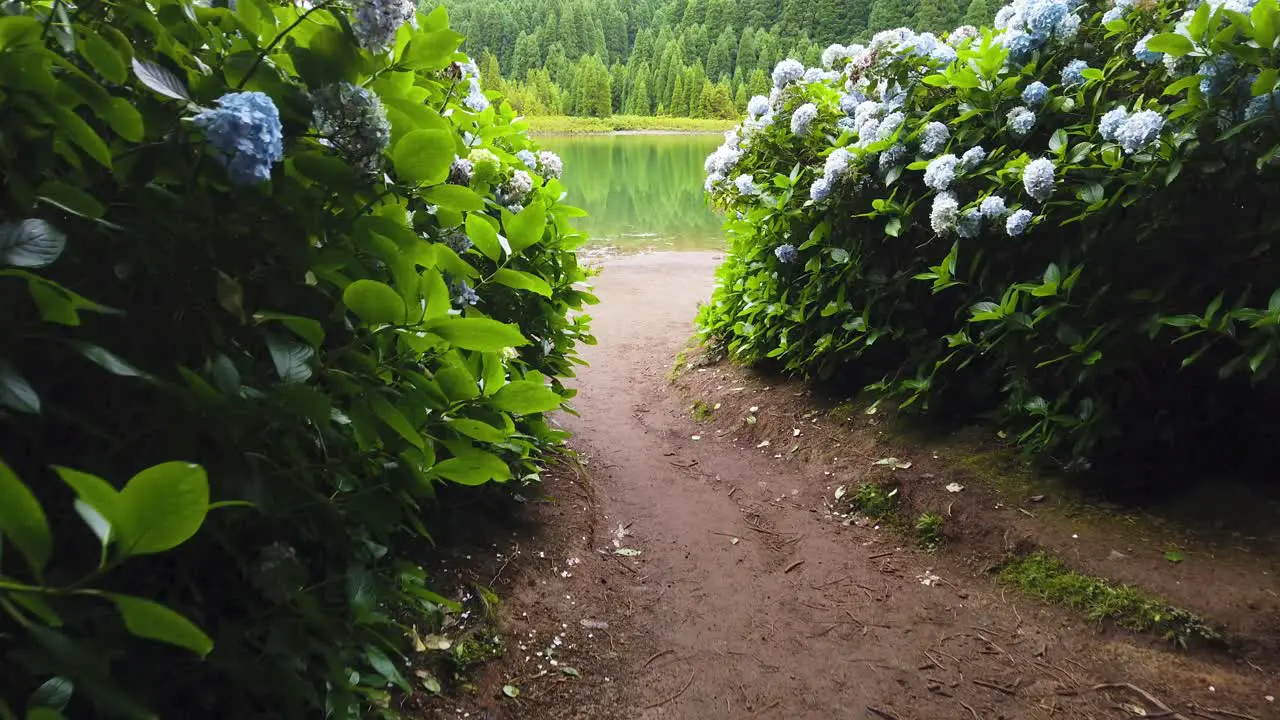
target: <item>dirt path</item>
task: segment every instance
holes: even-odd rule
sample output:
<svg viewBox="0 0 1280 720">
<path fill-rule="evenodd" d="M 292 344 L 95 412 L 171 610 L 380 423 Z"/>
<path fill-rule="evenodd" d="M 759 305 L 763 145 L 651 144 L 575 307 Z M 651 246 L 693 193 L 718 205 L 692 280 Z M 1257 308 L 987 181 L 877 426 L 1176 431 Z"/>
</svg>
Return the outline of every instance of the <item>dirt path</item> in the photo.
<svg viewBox="0 0 1280 720">
<path fill-rule="evenodd" d="M 823 510 L 842 454 L 855 459 L 873 448 L 848 447 L 798 418 L 795 430 L 765 449 L 727 433 L 702 432 L 690 418 L 688 404 L 666 380 L 674 358 L 690 336 L 696 304 L 709 296 L 716 255 L 687 252 L 612 259 L 595 285 L 602 302 L 591 314 L 599 345 L 588 349 L 579 380 L 578 418 L 565 418 L 576 448 L 587 456 L 594 496 L 577 496 L 582 485 L 550 487 L 564 498 L 547 521 L 574 528 L 564 555 L 578 555 L 577 563 L 550 562 L 520 570 L 505 619 L 520 640 L 507 667 L 492 672 L 486 686 L 499 687 L 513 675 L 533 676 L 546 658 L 534 652 L 553 630 L 565 642 L 562 657 L 594 670 L 571 682 L 562 676 L 540 692 L 527 680 L 522 703 L 496 702 L 484 717 L 657 719 L 664 718 L 878 718 L 891 720 L 1151 717 L 1280 718 L 1280 709 L 1265 697 L 1276 688 L 1274 671 L 1216 654 L 1182 654 L 1153 639 L 1107 631 L 1065 612 L 1009 596 L 1001 587 L 947 553 L 936 556 L 900 546 L 902 539 L 888 531 L 842 523 Z M 612 623 L 606 639 L 578 624 L 585 617 Z M 564 621 L 540 634 L 532 615 Z M 789 454 L 802 441 L 814 452 Z M 1103 683 L 1133 686 L 1097 689 Z"/>
</svg>

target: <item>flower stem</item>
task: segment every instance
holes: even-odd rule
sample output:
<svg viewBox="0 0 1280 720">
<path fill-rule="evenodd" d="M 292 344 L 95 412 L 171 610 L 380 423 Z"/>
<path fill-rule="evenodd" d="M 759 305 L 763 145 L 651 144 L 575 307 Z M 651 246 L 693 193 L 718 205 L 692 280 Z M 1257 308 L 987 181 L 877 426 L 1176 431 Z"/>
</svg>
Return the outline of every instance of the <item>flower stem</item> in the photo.
<svg viewBox="0 0 1280 720">
<path fill-rule="evenodd" d="M 237 91 L 242 90 L 244 86 L 253 75 L 267 55 L 294 29 L 309 17 L 312 13 L 322 9 L 328 9 L 324 4 L 314 6 L 306 11 L 274 38 L 269 45 L 260 52 L 246 73 L 236 87 Z"/>
</svg>

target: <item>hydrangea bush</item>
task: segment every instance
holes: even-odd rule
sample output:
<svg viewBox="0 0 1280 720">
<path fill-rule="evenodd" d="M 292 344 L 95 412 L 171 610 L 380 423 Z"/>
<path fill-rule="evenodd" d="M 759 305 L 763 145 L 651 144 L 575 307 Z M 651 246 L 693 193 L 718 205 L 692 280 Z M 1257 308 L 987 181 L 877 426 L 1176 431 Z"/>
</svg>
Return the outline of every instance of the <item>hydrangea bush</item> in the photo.
<svg viewBox="0 0 1280 720">
<path fill-rule="evenodd" d="M 825 54 L 837 76 L 812 79 L 790 59 L 778 65 L 771 94 L 751 99 L 748 116 L 707 162 L 707 191 L 726 214 L 732 249 L 721 268 L 713 299 L 699 314 L 703 334 L 721 341 L 739 361 L 774 361 L 789 372 L 867 386 L 905 405 L 962 417 L 996 416 L 1020 444 L 1072 468 L 1103 457 L 1141 460 L 1183 447 L 1202 429 L 1250 427 L 1275 402 L 1280 273 L 1271 239 L 1280 211 L 1270 200 L 1278 188 L 1277 42 L 1280 18 L 1275 0 L 1209 0 L 1205 2 L 1018 0 L 1000 10 L 993 28 L 960 28 L 942 38 L 901 29 L 878 33 L 867 46 L 841 46 Z M 746 192 L 729 178 L 748 174 L 760 191 Z"/>
<path fill-rule="evenodd" d="M 565 437 L 543 414 L 564 406 L 578 342 L 592 342 L 582 307 L 593 302 L 573 249 L 583 240 L 570 223 L 583 212 L 565 203 L 560 157 L 536 147 L 508 103 L 483 89 L 442 8 L 428 14 L 401 0 L 355 0 L 351 4 L 239 1 L 127 0 L 105 3 L 53 0 L 0 7 L 0 365 L 0 655 L 0 717 L 344 718 L 397 717 L 408 695 L 440 690 L 422 663 L 465 628 L 463 609 L 436 593 L 420 562 L 454 507 L 537 483 L 543 460 Z"/>
</svg>

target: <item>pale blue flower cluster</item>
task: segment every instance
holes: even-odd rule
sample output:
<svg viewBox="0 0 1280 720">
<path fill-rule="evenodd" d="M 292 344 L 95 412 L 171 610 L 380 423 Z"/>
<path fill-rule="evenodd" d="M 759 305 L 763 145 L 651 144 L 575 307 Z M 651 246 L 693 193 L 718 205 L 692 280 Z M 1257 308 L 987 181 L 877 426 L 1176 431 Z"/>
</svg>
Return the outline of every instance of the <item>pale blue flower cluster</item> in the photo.
<svg viewBox="0 0 1280 720">
<path fill-rule="evenodd" d="M 971 208 L 961 214 L 956 226 L 956 231 L 959 236 L 966 239 L 974 238 L 980 233 L 983 217 L 979 210 Z"/>
<path fill-rule="evenodd" d="M 928 123 L 922 131 L 920 143 L 921 152 L 926 155 L 935 155 L 944 149 L 951 135 L 946 125 L 940 122 L 933 121 Z"/>
<path fill-rule="evenodd" d="M 450 184 L 461 185 L 469 185 L 473 176 L 474 168 L 473 163 L 467 159 L 456 156 L 451 166 L 447 182 Z"/>
<path fill-rule="evenodd" d="M 830 153 L 825 160 L 823 176 L 814 182 L 810 190 L 810 196 L 816 203 L 826 199 L 839 181 L 845 176 L 849 169 L 853 157 L 846 148 L 837 148 Z"/>
<path fill-rule="evenodd" d="M 947 35 L 947 43 L 953 47 L 957 47 L 965 41 L 979 37 L 979 32 L 976 26 L 970 25 L 963 25 L 956 28 Z"/>
<path fill-rule="evenodd" d="M 969 149 L 961 156 L 958 168 L 959 172 L 971 172 L 979 167 L 986 158 L 987 154 L 984 148 L 980 146 L 976 146 Z"/>
<path fill-rule="evenodd" d="M 1036 114 L 1028 108 L 1022 106 L 1018 106 L 1009 111 L 1007 115 L 1007 125 L 1013 134 L 1019 137 L 1024 137 L 1028 135 L 1034 127 L 1036 120 Z"/>
<path fill-rule="evenodd" d="M 1085 79 L 1082 73 L 1089 67 L 1086 61 L 1079 59 L 1075 59 L 1068 63 L 1062 71 L 1061 77 L 1061 81 L 1064 86 L 1072 86 L 1085 83 Z"/>
<path fill-rule="evenodd" d="M 878 125 L 876 129 L 875 136 L 875 140 L 886 140 L 893 136 L 898 130 L 904 121 L 905 118 L 902 112 L 893 112 L 886 116 Z"/>
<path fill-rule="evenodd" d="M 537 153 L 537 166 L 538 170 L 545 178 L 552 179 L 557 179 L 561 177 L 564 169 L 561 157 L 557 154 L 551 151 L 544 150 Z"/>
<path fill-rule="evenodd" d="M 217 100 L 219 108 L 203 110 L 193 118 L 194 124 L 202 130 L 208 142 L 219 154 L 219 158 L 227 169 L 229 178 L 234 185 L 252 185 L 270 180 L 272 166 L 283 159 L 282 126 L 277 108 L 269 96 L 260 92 L 227 93 Z"/>
<path fill-rule="evenodd" d="M 537 158 L 533 151 L 526 149 L 517 152 L 516 157 L 524 164 L 526 168 L 533 169 L 537 167 Z"/>
<path fill-rule="evenodd" d="M 818 82 L 829 82 L 838 79 L 842 75 L 836 71 L 823 70 L 822 68 L 810 68 L 805 71 L 802 81 L 805 85 Z"/>
<path fill-rule="evenodd" d="M 1049 89 L 1043 82 L 1035 81 L 1028 85 L 1022 92 L 1021 97 L 1025 104 L 1032 107 L 1037 107 L 1043 104 L 1048 95 Z"/>
<path fill-rule="evenodd" d="M 1146 64 L 1152 64 L 1161 60 L 1163 53 L 1150 50 L 1146 47 L 1148 42 L 1154 35 L 1149 32 L 1136 43 L 1133 49 L 1133 56 L 1140 61 Z"/>
<path fill-rule="evenodd" d="M 1115 139 L 1123 148 L 1127 154 L 1133 154 L 1145 148 L 1160 137 L 1165 120 L 1158 112 L 1146 110 L 1131 114 L 1118 129 L 1115 134 Z"/>
<path fill-rule="evenodd" d="M 753 177 L 749 174 L 743 174 L 734 179 L 734 184 L 739 193 L 743 195 L 758 195 L 759 189 L 754 182 Z"/>
<path fill-rule="evenodd" d="M 389 50 L 400 27 L 414 18 L 416 6 L 413 0 L 357 0 L 354 16 L 353 29 L 360 45 L 371 52 L 382 53 Z"/>
<path fill-rule="evenodd" d="M 798 137 L 802 137 L 806 136 L 810 133 L 812 124 L 818 115 L 818 110 L 815 104 L 811 103 L 805 103 L 796 109 L 791 118 L 791 132 Z"/>
<path fill-rule="evenodd" d="M 950 45 L 940 43 L 930 52 L 929 56 L 932 60 L 940 64 L 949 65 L 957 59 L 958 55 L 957 51 Z"/>
<path fill-rule="evenodd" d="M 849 48 L 840 44 L 832 44 L 825 49 L 821 56 L 821 63 L 823 68 L 830 69 L 834 67 L 839 60 L 850 58 Z"/>
<path fill-rule="evenodd" d="M 924 182 L 926 186 L 938 191 L 945 191 L 954 183 L 957 161 L 956 155 L 946 154 L 938 157 L 929 162 L 924 175 Z"/>
<path fill-rule="evenodd" d="M 853 119 L 849 117 L 842 117 L 837 120 L 837 127 L 840 131 L 856 133 L 857 131 L 857 127 Z"/>
<path fill-rule="evenodd" d="M 799 254 L 795 246 L 788 244 L 783 244 L 774 249 L 774 253 L 778 260 L 783 263 L 795 263 L 799 258 Z"/>
<path fill-rule="evenodd" d="M 844 94 L 840 97 L 839 104 L 841 112 L 848 116 L 853 116 L 856 112 L 859 105 L 865 101 L 865 97 L 856 92 L 851 94 Z"/>
<path fill-rule="evenodd" d="M 1033 52 L 1043 47 L 1051 40 L 1061 40 L 1073 37 L 1079 32 L 1080 18 L 1071 11 L 1073 3 L 1068 0 L 1015 0 L 1003 7 L 996 14 L 993 25 L 1004 33 L 997 38 L 1010 51 L 1010 61 L 1021 62 L 1027 60 Z"/>
<path fill-rule="evenodd" d="M 1024 188 L 1031 197 L 1041 202 L 1045 201 L 1052 195 L 1055 179 L 1055 166 L 1051 160 L 1044 158 L 1039 158 L 1028 163 L 1023 170 L 1022 179 Z"/>
<path fill-rule="evenodd" d="M 872 100 L 866 100 L 858 104 L 853 114 L 853 119 L 856 126 L 861 129 L 868 121 L 873 121 L 878 118 L 881 111 L 881 104 Z M 870 134 L 874 136 L 874 126 Z"/>
<path fill-rule="evenodd" d="M 1053 33 L 1057 27 L 1067 15 L 1069 10 L 1065 0 L 1040 0 L 1042 1 L 1029 4 L 1025 11 L 1025 22 L 1027 31 L 1034 35 L 1047 36 Z"/>
<path fill-rule="evenodd" d="M 945 234 L 955 229 L 959 216 L 959 205 L 955 196 L 949 192 L 941 192 L 935 196 L 931 209 L 930 216 L 931 227 L 936 234 Z"/>
<path fill-rule="evenodd" d="M 484 93 L 483 89 L 478 79 L 471 77 L 468 81 L 468 92 L 466 96 L 462 101 L 464 106 L 476 113 L 482 112 L 490 107 L 490 102 Z"/>
<path fill-rule="evenodd" d="M 1199 87 L 1201 92 L 1207 97 L 1213 97 L 1222 91 L 1226 86 L 1229 80 L 1229 71 L 1234 67 L 1235 62 L 1232 56 L 1222 53 L 1201 64 L 1198 69 L 1198 73 L 1201 77 Z"/>
<path fill-rule="evenodd" d="M 1244 120 L 1252 120 L 1267 114 L 1274 114 L 1280 107 L 1280 91 L 1272 91 L 1272 92 L 1251 98 L 1248 103 L 1244 111 Z"/>
<path fill-rule="evenodd" d="M 987 197 L 982 200 L 979 206 L 979 212 L 985 217 L 992 220 L 997 219 L 1005 215 L 1007 211 L 1006 204 L 1003 198 L 999 196 L 992 195 Z"/>
<path fill-rule="evenodd" d="M 896 143 L 881 153 L 878 159 L 878 168 L 880 172 L 885 173 L 894 168 L 901 166 L 905 163 L 908 154 L 906 146 L 900 143 Z"/>
<path fill-rule="evenodd" d="M 815 202 L 821 202 L 831 195 L 834 184 L 830 179 L 824 176 L 815 180 L 810 189 L 810 198 Z"/>
<path fill-rule="evenodd" d="M 1109 9 L 1102 15 L 1102 23 L 1105 25 L 1116 20 L 1122 19 L 1124 15 L 1124 9 L 1118 6 Z"/>
<path fill-rule="evenodd" d="M 1033 213 L 1024 208 L 1016 211 L 1010 215 L 1006 221 L 1006 231 L 1009 236 L 1017 236 L 1021 235 L 1030 227 L 1033 217 Z"/>
<path fill-rule="evenodd" d="M 772 73 L 772 78 L 775 88 L 782 88 L 790 84 L 803 78 L 805 70 L 803 64 L 796 60 L 788 58 L 778 63 L 775 67 Z"/>
<path fill-rule="evenodd" d="M 467 305 L 472 306 L 476 305 L 480 298 L 473 288 L 471 288 L 465 280 L 460 280 L 454 285 L 452 294 L 454 304 L 461 306 Z"/>
<path fill-rule="evenodd" d="M 767 97 L 758 95 L 751 98 L 748 103 L 747 110 L 748 116 L 754 119 L 764 115 L 768 113 L 770 109 L 769 101 Z"/>
<path fill-rule="evenodd" d="M 445 245 L 456 253 L 460 255 L 464 253 L 473 247 L 473 242 L 462 230 L 455 228 L 446 232 L 442 239 Z"/>
<path fill-rule="evenodd" d="M 1126 120 L 1128 116 L 1127 110 L 1122 107 L 1118 107 L 1109 111 L 1103 115 L 1099 122 L 1098 128 L 1100 136 L 1105 140 L 1114 141 L 1121 126 Z"/>
<path fill-rule="evenodd" d="M 391 127 L 384 108 L 376 94 L 365 88 L 345 82 L 324 86 L 311 93 L 314 126 L 321 137 L 321 142 L 336 149 L 343 158 L 362 173 L 373 174 L 381 167 L 384 151 L 390 143 Z"/>
</svg>

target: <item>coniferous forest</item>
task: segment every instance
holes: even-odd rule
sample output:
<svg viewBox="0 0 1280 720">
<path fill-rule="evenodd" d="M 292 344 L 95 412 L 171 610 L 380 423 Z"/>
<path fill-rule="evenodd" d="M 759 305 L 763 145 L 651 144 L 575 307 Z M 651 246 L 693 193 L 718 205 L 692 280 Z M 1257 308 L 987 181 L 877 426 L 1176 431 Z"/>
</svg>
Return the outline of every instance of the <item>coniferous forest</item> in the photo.
<svg viewBox="0 0 1280 720">
<path fill-rule="evenodd" d="M 501 89 L 520 112 L 532 115 L 558 114 L 600 117 L 615 114 L 718 118 L 737 118 L 752 95 L 768 95 L 770 70 L 783 57 L 794 57 L 809 66 L 818 66 L 822 50 L 832 43 L 864 42 L 877 31 L 902 26 L 937 33 L 960 25 L 989 23 L 1000 4 L 993 0 L 447 0 L 451 20 L 467 38 L 466 49 L 478 60 L 486 89 Z"/>
</svg>

